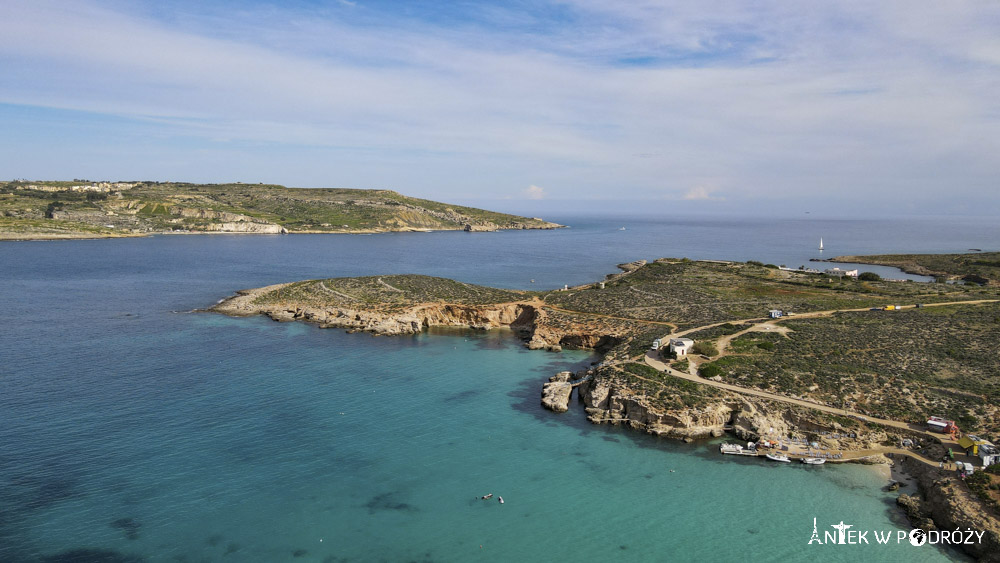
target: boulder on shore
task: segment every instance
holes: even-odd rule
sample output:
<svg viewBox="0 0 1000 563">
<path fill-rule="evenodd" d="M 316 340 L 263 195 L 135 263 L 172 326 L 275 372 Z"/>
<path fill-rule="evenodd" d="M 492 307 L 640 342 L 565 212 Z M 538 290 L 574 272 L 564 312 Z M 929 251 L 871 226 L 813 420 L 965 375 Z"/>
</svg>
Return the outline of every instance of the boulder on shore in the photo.
<svg viewBox="0 0 1000 563">
<path fill-rule="evenodd" d="M 541 398 L 541 403 L 543 407 L 555 412 L 566 412 L 569 408 L 569 404 L 573 387 L 568 381 L 552 381 L 544 384 L 542 389 Z"/>
</svg>

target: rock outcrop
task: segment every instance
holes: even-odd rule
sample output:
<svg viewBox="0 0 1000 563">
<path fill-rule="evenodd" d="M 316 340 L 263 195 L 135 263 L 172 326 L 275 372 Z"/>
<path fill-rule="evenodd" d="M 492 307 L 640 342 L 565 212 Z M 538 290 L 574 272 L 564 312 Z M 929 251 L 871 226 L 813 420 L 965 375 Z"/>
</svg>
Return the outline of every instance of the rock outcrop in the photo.
<svg viewBox="0 0 1000 563">
<path fill-rule="evenodd" d="M 340 328 L 352 331 L 362 331 L 385 336 L 420 333 L 430 327 L 443 326 L 479 329 L 510 328 L 524 339 L 528 348 L 560 351 L 563 347 L 601 349 L 619 342 L 617 335 L 598 333 L 591 327 L 580 324 L 562 323 L 556 326 L 549 322 L 546 313 L 535 302 L 517 302 L 479 305 L 468 305 L 441 303 L 421 304 L 390 311 L 358 307 L 334 306 L 327 307 L 303 306 L 293 302 L 258 304 L 257 297 L 287 287 L 287 283 L 258 289 L 241 291 L 210 309 L 214 311 L 234 316 L 265 315 L 278 322 L 304 321 L 318 324 L 322 328 Z"/>
<path fill-rule="evenodd" d="M 951 471 L 944 471 L 907 457 L 898 460 L 905 472 L 916 478 L 922 499 L 901 495 L 897 502 L 910 519 L 912 525 L 923 529 L 954 530 L 972 530 L 983 533 L 981 541 L 959 546 L 968 554 L 982 561 L 1000 562 L 1000 521 L 982 501 Z"/>
<path fill-rule="evenodd" d="M 214 310 L 228 314 L 241 315 L 263 314 L 278 322 L 304 321 L 319 324 L 321 328 L 341 328 L 353 331 L 364 331 L 379 335 L 416 334 L 432 326 L 446 326 L 485 329 L 507 327 L 520 331 L 530 332 L 535 315 L 532 305 L 512 303 L 494 305 L 470 306 L 447 304 L 419 306 L 396 312 L 384 312 L 362 309 L 335 307 L 265 306 L 261 307 L 232 299 L 216 306 Z"/>
<path fill-rule="evenodd" d="M 758 441 L 764 435 L 786 436 L 793 427 L 793 422 L 787 419 L 785 410 L 774 411 L 746 397 L 741 397 L 739 407 L 735 410 L 732 420 L 732 432 L 741 439 L 748 441 Z"/>
<path fill-rule="evenodd" d="M 850 450 L 874 448 L 885 442 L 895 441 L 897 437 L 890 438 L 883 430 L 874 430 L 862 436 L 848 431 L 835 422 L 819 420 L 815 413 L 793 406 L 756 397 L 724 392 L 692 402 L 672 401 L 678 407 L 664 407 L 663 396 L 651 397 L 640 388 L 633 389 L 611 370 L 594 369 L 591 380 L 583 383 L 579 390 L 579 399 L 584 405 L 588 420 L 597 424 L 605 423 L 626 426 L 654 435 L 688 440 L 721 436 L 729 432 L 746 441 L 757 441 L 767 437 L 806 436 L 822 443 L 822 448 Z M 888 463 L 887 459 L 880 455 L 864 460 L 868 463 Z M 670 394 L 666 388 L 662 393 Z"/>
<path fill-rule="evenodd" d="M 704 438 L 721 436 L 733 415 L 733 408 L 724 401 L 716 402 L 705 407 L 662 412 L 650 406 L 646 397 L 616 384 L 613 380 L 597 376 L 581 385 L 579 392 L 580 399 L 584 404 L 588 419 L 594 423 L 621 424 L 659 436 L 681 438 Z"/>
<path fill-rule="evenodd" d="M 608 281 L 619 279 L 629 275 L 638 270 L 648 262 L 643 259 L 631 262 L 618 264 L 616 267 L 622 271 L 617 273 L 607 274 L 605 279 Z"/>
<path fill-rule="evenodd" d="M 469 232 L 486 232 L 495 231 L 500 228 L 494 223 L 487 222 L 485 223 L 476 223 L 478 224 L 466 223 L 464 226 L 464 231 Z"/>
<path fill-rule="evenodd" d="M 564 371 L 551 377 L 548 382 L 543 385 L 541 396 L 541 402 L 542 406 L 555 412 L 568 412 L 573 386 L 570 382 L 574 372 Z"/>
<path fill-rule="evenodd" d="M 183 219 L 195 219 L 213 221 L 198 226 L 198 230 L 213 232 L 252 233 L 257 234 L 284 234 L 288 232 L 283 226 L 261 219 L 242 214 L 210 210 L 178 207 L 170 207 L 169 211 L 171 215 L 175 215 Z M 178 220 L 174 220 L 178 224 L 183 224 Z"/>
<path fill-rule="evenodd" d="M 238 222 L 228 223 L 215 223 L 206 225 L 201 230 L 209 232 L 247 233 L 256 234 L 288 234 L 287 229 L 278 224 L 270 223 L 248 222 Z"/>
</svg>

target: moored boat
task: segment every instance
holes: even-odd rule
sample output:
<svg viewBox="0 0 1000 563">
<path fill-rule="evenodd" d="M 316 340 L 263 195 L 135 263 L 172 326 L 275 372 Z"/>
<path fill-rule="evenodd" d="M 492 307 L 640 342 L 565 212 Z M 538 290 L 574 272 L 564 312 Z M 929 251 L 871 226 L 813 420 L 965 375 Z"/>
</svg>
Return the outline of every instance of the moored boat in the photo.
<svg viewBox="0 0 1000 563">
<path fill-rule="evenodd" d="M 800 461 L 805 464 L 816 465 L 820 465 L 824 464 L 826 460 L 822 458 L 804 458 Z"/>
<path fill-rule="evenodd" d="M 782 454 L 778 453 L 770 453 L 765 455 L 766 458 L 773 461 L 786 463 L 790 463 L 790 460 L 787 455 Z"/>
<path fill-rule="evenodd" d="M 726 454 L 738 454 L 742 453 L 743 447 L 737 444 L 732 444 L 724 443 L 720 445 L 720 449 L 721 453 Z"/>
</svg>

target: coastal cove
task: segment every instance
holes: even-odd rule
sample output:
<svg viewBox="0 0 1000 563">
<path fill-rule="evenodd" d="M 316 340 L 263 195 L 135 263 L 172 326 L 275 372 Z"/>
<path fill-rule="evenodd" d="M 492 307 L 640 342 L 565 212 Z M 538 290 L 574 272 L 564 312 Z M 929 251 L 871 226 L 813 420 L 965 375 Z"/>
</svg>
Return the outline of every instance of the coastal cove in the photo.
<svg viewBox="0 0 1000 563">
<path fill-rule="evenodd" d="M 812 240 L 824 236 L 828 255 L 904 252 L 961 252 L 1000 239 L 993 223 L 933 226 L 933 240 L 910 236 L 929 227 L 918 221 L 881 232 L 865 222 L 818 222 L 589 220 L 555 217 L 572 228 L 537 232 L 182 237 L 81 241 L 0 243 L 2 303 L 11 320 L 0 328 L 6 358 L 0 406 L 10 422 L 0 432 L 0 507 L 0 560 L 27 561 L 83 549 L 104 550 L 155 560 L 235 557 L 241 560 L 493 560 L 566 558 L 659 559 L 666 557 L 734 559 L 749 551 L 776 559 L 845 561 L 863 557 L 916 562 L 959 558 L 956 553 L 900 546 L 825 546 L 815 553 L 803 551 L 816 516 L 822 526 L 849 519 L 863 529 L 908 529 L 878 473 L 864 467 L 785 468 L 749 460 L 721 459 L 713 443 L 686 444 L 590 423 L 578 407 L 558 416 L 538 406 L 538 384 L 558 371 L 583 369 L 596 359 L 589 351 L 527 351 L 509 331 L 438 330 L 413 336 L 378 338 L 299 324 L 188 313 L 238 289 L 312 278 L 417 272 L 486 285 L 524 289 L 561 287 L 600 279 L 620 262 L 661 256 L 753 260 L 797 266 L 817 254 Z M 503 506 L 475 498 L 488 492 L 504 496 Z M 575 525 L 586 524 L 584 533 L 566 534 Z"/>
</svg>

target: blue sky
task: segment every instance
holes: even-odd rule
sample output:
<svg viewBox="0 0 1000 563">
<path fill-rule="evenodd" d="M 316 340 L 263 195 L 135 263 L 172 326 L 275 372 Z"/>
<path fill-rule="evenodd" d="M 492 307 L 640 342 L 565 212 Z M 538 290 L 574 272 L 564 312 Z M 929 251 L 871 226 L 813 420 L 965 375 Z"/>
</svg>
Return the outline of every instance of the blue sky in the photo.
<svg viewBox="0 0 1000 563">
<path fill-rule="evenodd" d="M 176 2 L 8 0 L 0 10 L 0 178 L 61 179 L 65 178 L 272 182 L 304 187 L 390 188 L 410 195 L 528 213 L 570 209 L 691 213 L 786 213 L 877 214 L 886 208 L 898 213 L 998 214 L 1000 206 L 1000 4 L 952 2 L 613 2 L 590 0 L 459 2 L 332 0 Z"/>
</svg>

